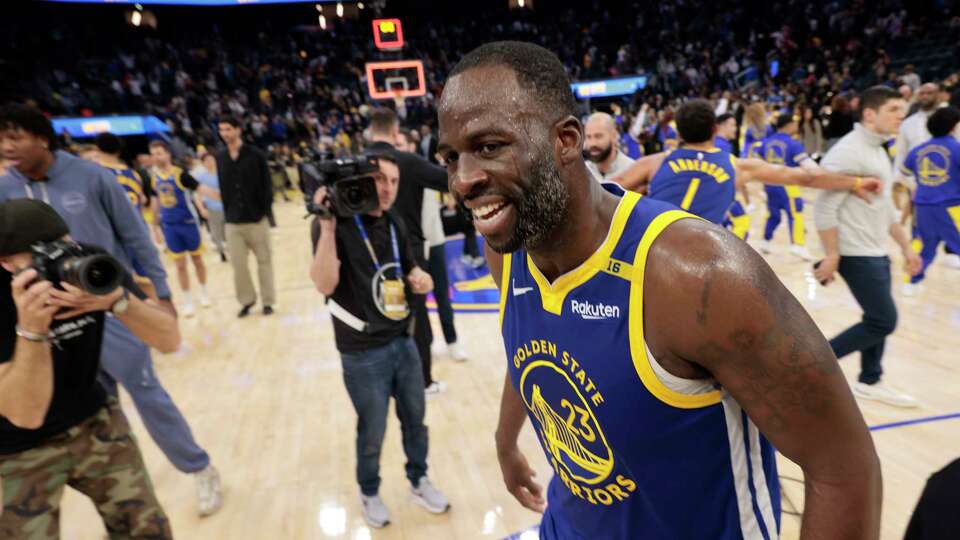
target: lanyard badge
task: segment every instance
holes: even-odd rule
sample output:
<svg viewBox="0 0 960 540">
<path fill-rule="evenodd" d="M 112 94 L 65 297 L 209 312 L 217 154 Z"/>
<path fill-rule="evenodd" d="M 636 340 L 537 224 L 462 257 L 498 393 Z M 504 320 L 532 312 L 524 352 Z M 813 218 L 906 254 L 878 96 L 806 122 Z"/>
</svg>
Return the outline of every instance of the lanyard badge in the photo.
<svg viewBox="0 0 960 540">
<path fill-rule="evenodd" d="M 411 313 L 406 299 L 401 267 L 398 242 L 394 225 L 390 223 L 390 232 L 394 261 L 381 265 L 366 231 L 359 216 L 354 216 L 354 221 L 367 248 L 376 270 L 371 283 L 371 292 L 376 306 L 381 313 L 390 320 L 400 321 L 406 319 Z"/>
</svg>

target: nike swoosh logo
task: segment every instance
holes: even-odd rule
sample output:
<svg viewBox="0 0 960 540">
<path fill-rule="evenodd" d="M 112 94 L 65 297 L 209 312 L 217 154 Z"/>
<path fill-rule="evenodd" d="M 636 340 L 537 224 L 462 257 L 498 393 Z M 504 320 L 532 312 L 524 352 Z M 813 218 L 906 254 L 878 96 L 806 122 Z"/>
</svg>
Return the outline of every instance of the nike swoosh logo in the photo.
<svg viewBox="0 0 960 540">
<path fill-rule="evenodd" d="M 513 287 L 512 286 L 514 296 L 519 296 L 528 293 L 534 289 L 531 287 L 524 287 L 518 288 L 515 284 L 515 279 L 512 283 Z"/>
</svg>

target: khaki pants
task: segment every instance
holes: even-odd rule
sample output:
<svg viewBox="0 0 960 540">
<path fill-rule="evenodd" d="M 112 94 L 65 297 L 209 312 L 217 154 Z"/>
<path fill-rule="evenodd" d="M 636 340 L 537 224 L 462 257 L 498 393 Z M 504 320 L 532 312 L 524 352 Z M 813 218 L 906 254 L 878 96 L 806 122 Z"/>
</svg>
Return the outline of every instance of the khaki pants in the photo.
<svg viewBox="0 0 960 540">
<path fill-rule="evenodd" d="M 252 250 L 257 260 L 260 289 L 263 306 L 274 306 L 276 299 L 273 268 L 271 254 L 271 243 L 268 220 L 265 218 L 256 223 L 227 223 L 225 227 L 227 244 L 231 263 L 233 268 L 236 296 L 241 305 L 245 306 L 255 304 L 257 299 L 257 294 L 251 279 L 248 264 L 248 253 Z"/>
</svg>

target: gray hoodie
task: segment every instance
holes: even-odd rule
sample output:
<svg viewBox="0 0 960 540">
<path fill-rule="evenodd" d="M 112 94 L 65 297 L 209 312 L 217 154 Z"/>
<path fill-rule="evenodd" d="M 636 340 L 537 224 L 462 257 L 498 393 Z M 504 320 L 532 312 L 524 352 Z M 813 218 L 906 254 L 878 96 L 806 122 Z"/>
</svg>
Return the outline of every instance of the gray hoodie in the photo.
<svg viewBox="0 0 960 540">
<path fill-rule="evenodd" d="M 96 245 L 105 249 L 129 269 L 131 265 L 129 253 L 136 259 L 154 286 L 160 298 L 169 298 L 171 293 L 167 281 L 167 277 L 146 225 L 111 172 L 98 165 L 59 150 L 54 153 L 54 162 L 47 173 L 47 181 L 31 181 L 13 167 L 0 180 L 0 201 L 24 198 L 40 200 L 50 204 L 68 224 L 72 238 L 79 242 Z"/>
</svg>

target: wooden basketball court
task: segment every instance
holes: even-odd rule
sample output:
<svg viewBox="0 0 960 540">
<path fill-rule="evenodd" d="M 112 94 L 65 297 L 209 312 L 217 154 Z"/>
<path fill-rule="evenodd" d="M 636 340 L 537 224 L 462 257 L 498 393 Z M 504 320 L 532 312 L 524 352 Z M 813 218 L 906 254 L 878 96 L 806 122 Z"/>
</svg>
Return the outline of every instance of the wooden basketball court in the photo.
<svg viewBox="0 0 960 540">
<path fill-rule="evenodd" d="M 258 312 L 243 320 L 237 320 L 230 267 L 209 251 L 207 258 L 214 307 L 180 323 L 185 343 L 179 354 L 154 356 L 157 372 L 221 472 L 225 493 L 224 507 L 217 515 L 203 519 L 196 517 L 194 479 L 175 470 L 150 439 L 126 395 L 122 402 L 137 434 L 160 499 L 172 521 L 175 537 L 183 539 L 454 539 L 501 538 L 536 525 L 539 516 L 520 507 L 503 487 L 493 442 L 505 361 L 495 313 L 458 314 L 456 324 L 471 361 L 459 364 L 440 356 L 434 360 L 434 377 L 449 384 L 448 392 L 428 400 L 426 422 L 430 429 L 430 477 L 449 497 L 453 507 L 447 515 L 435 516 L 410 502 L 397 420 L 391 415 L 382 461 L 382 495 L 392 514 L 392 524 L 381 530 L 369 530 L 360 515 L 354 472 L 355 416 L 344 387 L 328 313 L 308 277 L 310 257 L 309 234 L 300 203 L 275 204 L 280 226 L 272 231 L 279 302 L 275 316 L 263 318 Z M 929 272 L 925 291 L 915 298 L 901 298 L 898 283 L 894 292 L 900 312 L 899 328 L 888 344 L 884 361 L 885 381 L 919 399 L 921 406 L 913 410 L 860 401 L 868 425 L 876 426 L 960 412 L 960 270 L 948 268 L 939 260 Z M 883 466 L 884 492 L 882 539 L 900 539 L 928 476 L 960 455 L 960 418 L 879 429 L 873 433 Z M 841 281 L 826 288 L 814 283 L 807 264 L 787 254 L 783 227 L 774 241 L 780 252 L 766 258 L 829 337 L 860 318 L 860 310 Z M 106 534 L 91 503 L 68 488 L 61 519 L 63 538 L 100 540 Z M 780 458 L 785 512 L 803 506 L 802 475 L 796 466 Z M 544 483 L 552 473 L 528 424 L 520 444 Z M 798 538 L 799 518 L 783 513 L 782 538 Z M 844 372 L 855 381 L 860 359 L 852 356 L 842 361 Z M 755 239 L 762 229 L 763 208 L 754 211 L 752 233 Z M 757 207 L 762 207 L 761 189 L 755 187 Z M 813 232 L 809 244 L 819 246 Z"/>
</svg>

